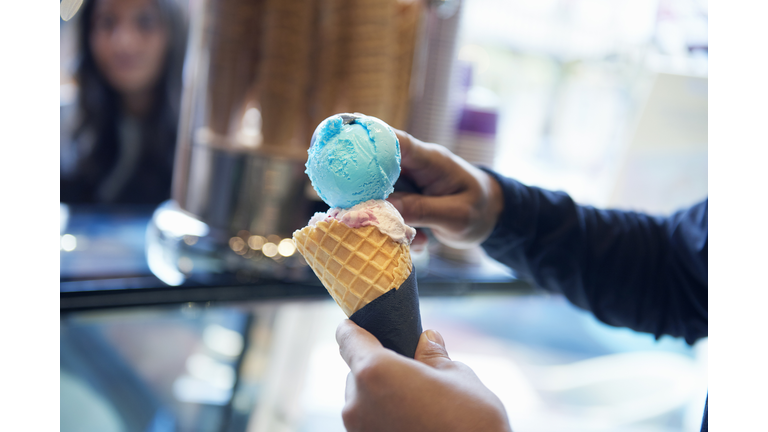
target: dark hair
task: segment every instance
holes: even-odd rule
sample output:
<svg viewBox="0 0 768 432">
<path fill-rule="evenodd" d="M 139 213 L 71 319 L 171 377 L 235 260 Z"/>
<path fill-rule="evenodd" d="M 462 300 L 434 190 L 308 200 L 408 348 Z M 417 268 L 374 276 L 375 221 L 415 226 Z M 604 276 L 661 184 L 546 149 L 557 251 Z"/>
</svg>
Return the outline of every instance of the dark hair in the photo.
<svg viewBox="0 0 768 432">
<path fill-rule="evenodd" d="M 158 203 L 170 197 L 170 185 L 176 139 L 181 91 L 181 79 L 186 40 L 186 23 L 182 12 L 176 0 L 155 0 L 169 37 L 167 50 L 162 71 L 153 91 L 153 102 L 150 112 L 142 119 L 141 158 L 137 169 L 143 172 L 132 186 L 135 193 L 121 194 L 120 202 Z M 79 122 L 76 126 L 72 138 L 76 140 L 86 132 L 94 134 L 95 141 L 90 153 L 80 160 L 76 168 L 76 180 L 69 184 L 69 189 L 78 189 L 66 191 L 62 181 L 61 195 L 62 201 L 79 202 L 97 202 L 95 191 L 117 162 L 119 151 L 118 123 L 121 112 L 120 95 L 107 81 L 97 66 L 90 44 L 95 6 L 98 0 L 88 0 L 80 12 L 78 41 L 79 61 L 76 72 L 76 80 L 79 86 L 78 109 Z"/>
</svg>

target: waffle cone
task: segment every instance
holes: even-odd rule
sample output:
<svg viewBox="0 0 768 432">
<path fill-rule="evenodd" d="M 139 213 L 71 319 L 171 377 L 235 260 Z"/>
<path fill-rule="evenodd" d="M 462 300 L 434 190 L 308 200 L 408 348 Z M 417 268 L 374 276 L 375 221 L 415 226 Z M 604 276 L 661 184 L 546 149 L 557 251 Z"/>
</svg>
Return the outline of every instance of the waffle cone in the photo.
<svg viewBox="0 0 768 432">
<path fill-rule="evenodd" d="M 351 228 L 333 218 L 330 222 L 322 221 L 313 226 L 308 226 L 294 232 L 293 239 L 299 251 L 332 296 L 348 317 L 389 290 L 398 288 L 410 275 L 412 268 L 409 245 L 396 242 L 374 226 Z"/>
</svg>

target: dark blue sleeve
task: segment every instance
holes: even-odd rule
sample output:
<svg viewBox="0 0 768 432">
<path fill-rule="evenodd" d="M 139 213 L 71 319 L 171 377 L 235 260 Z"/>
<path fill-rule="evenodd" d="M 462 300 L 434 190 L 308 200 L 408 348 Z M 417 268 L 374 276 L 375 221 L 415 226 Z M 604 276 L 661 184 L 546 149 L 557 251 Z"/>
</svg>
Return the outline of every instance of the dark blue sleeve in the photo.
<svg viewBox="0 0 768 432">
<path fill-rule="evenodd" d="M 591 312 L 600 320 L 610 325 L 628 327 L 638 331 L 684 338 L 690 344 L 708 334 L 708 298 L 707 247 L 708 243 L 707 200 L 665 218 L 627 211 L 603 210 L 577 205 L 567 194 L 530 187 L 487 170 L 496 179 L 503 189 L 504 209 L 492 234 L 482 245 L 490 256 L 514 269 L 521 278 L 531 279 L 535 284 L 547 290 L 564 294 L 572 303 Z"/>
</svg>

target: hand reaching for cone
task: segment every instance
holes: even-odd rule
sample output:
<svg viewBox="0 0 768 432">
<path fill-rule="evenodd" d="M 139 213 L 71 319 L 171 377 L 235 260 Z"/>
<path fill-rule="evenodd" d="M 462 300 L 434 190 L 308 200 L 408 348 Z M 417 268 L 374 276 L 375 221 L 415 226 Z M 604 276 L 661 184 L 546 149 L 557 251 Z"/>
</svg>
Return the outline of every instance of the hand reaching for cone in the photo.
<svg viewBox="0 0 768 432">
<path fill-rule="evenodd" d="M 442 146 L 430 143 L 425 143 L 400 130 L 394 130 L 401 148 L 401 176 L 411 179 L 422 192 L 421 194 L 398 192 L 393 193 L 387 200 L 394 205 L 409 226 L 430 228 L 437 239 L 451 247 L 465 248 L 480 244 L 490 235 L 504 207 L 503 198 L 500 186 L 489 174 L 463 160 Z M 416 249 L 426 240 L 426 236 L 418 232 L 411 245 Z"/>
</svg>

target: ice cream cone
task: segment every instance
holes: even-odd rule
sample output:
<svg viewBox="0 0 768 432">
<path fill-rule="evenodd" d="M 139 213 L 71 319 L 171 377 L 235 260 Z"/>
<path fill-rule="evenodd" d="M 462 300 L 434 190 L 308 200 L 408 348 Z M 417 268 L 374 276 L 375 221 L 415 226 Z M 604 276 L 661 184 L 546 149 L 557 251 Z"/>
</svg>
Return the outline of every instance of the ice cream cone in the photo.
<svg viewBox="0 0 768 432">
<path fill-rule="evenodd" d="M 302 255 L 326 288 L 348 317 L 390 290 L 399 288 L 412 272 L 412 263 L 408 244 L 396 242 L 374 226 L 351 228 L 334 219 L 328 221 L 320 221 L 314 226 L 310 225 L 294 232 L 293 238 L 298 250 Z"/>
</svg>

